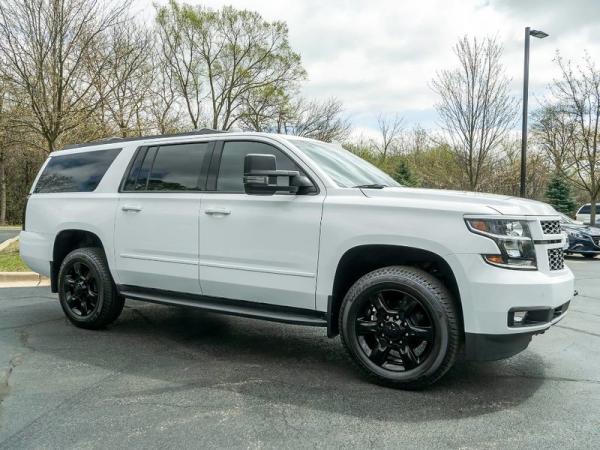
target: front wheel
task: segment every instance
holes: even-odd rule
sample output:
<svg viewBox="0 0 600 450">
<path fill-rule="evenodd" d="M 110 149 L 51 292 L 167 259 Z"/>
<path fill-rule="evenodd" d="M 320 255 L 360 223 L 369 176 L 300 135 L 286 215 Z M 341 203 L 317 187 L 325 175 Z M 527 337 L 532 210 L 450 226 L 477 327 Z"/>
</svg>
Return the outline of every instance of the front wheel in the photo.
<svg viewBox="0 0 600 450">
<path fill-rule="evenodd" d="M 80 248 L 72 251 L 66 256 L 61 265 L 58 276 L 58 290 L 61 307 L 69 320 L 79 328 L 96 329 L 102 328 L 116 320 L 122 311 L 124 304 L 124 298 L 119 296 L 112 279 L 103 251 L 98 248 Z"/>
<path fill-rule="evenodd" d="M 581 254 L 581 255 L 588 259 L 592 259 L 596 257 L 596 254 L 584 253 Z"/>
<path fill-rule="evenodd" d="M 456 307 L 448 290 L 438 279 L 424 271 L 413 267 L 391 266 L 370 272 L 361 278 L 350 288 L 343 301 L 340 314 L 340 330 L 343 343 L 354 362 L 371 379 L 379 384 L 406 389 L 418 389 L 434 383 L 450 369 L 456 360 L 462 337 L 459 327 L 459 318 Z"/>
</svg>

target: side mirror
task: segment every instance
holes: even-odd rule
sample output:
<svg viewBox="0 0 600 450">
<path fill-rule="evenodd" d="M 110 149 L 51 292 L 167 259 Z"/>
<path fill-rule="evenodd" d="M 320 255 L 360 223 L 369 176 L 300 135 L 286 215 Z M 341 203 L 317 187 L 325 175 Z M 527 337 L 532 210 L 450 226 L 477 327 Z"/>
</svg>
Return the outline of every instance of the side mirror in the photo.
<svg viewBox="0 0 600 450">
<path fill-rule="evenodd" d="M 278 191 L 287 192 L 295 194 L 314 192 L 314 187 L 312 183 L 307 177 L 302 175 L 297 171 L 277 170 L 276 165 L 276 159 L 275 155 L 267 154 L 249 154 L 245 156 L 244 165 L 244 176 L 243 180 L 246 194 L 253 195 L 272 195 Z M 278 183 L 278 179 L 283 178 L 287 180 L 283 183 Z"/>
</svg>

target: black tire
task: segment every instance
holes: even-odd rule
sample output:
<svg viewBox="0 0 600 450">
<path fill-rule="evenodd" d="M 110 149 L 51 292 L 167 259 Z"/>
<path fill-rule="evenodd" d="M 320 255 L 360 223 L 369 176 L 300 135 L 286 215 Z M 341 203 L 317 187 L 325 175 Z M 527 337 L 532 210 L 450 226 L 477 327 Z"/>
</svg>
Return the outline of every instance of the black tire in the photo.
<svg viewBox="0 0 600 450">
<path fill-rule="evenodd" d="M 594 259 L 596 256 L 596 254 L 584 253 L 581 254 L 581 255 L 588 259 Z"/>
<path fill-rule="evenodd" d="M 112 279 L 104 253 L 101 249 L 89 247 L 76 249 L 69 253 L 62 262 L 58 276 L 58 290 L 60 304 L 67 318 L 77 327 L 88 329 L 100 329 L 105 327 L 116 320 L 121 313 L 124 305 L 124 298 L 119 296 Z"/>
<path fill-rule="evenodd" d="M 373 271 L 363 276 L 349 289 L 342 303 L 339 318 L 339 327 L 342 341 L 352 360 L 371 381 L 387 386 L 404 389 L 420 389 L 430 385 L 442 377 L 454 365 L 462 340 L 458 310 L 449 291 L 438 279 L 424 271 L 413 267 L 399 266 L 390 266 Z M 385 311 L 383 320 L 379 306 Z M 393 316 L 389 321 L 388 312 Z M 383 362 L 379 361 L 384 353 Z"/>
</svg>

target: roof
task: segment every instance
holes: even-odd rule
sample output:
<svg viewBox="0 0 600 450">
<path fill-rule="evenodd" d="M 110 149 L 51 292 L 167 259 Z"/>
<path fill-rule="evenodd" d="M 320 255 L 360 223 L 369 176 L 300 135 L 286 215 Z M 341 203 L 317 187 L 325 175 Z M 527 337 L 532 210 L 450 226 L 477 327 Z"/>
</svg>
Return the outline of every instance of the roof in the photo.
<svg viewBox="0 0 600 450">
<path fill-rule="evenodd" d="M 124 138 L 115 136 L 113 137 L 105 138 L 79 144 L 70 144 L 65 146 L 60 150 L 64 150 L 107 144 L 111 144 L 123 142 L 129 142 L 143 140 L 178 137 L 195 136 L 227 133 L 227 131 L 217 130 L 206 128 L 194 130 L 194 131 L 178 133 L 157 135 L 149 135 Z"/>
<path fill-rule="evenodd" d="M 249 136 L 267 137 L 272 139 L 288 141 L 291 139 L 307 141 L 315 141 L 315 139 L 293 135 L 264 132 L 244 131 L 224 131 L 204 128 L 202 129 L 180 133 L 155 135 L 141 136 L 124 138 L 118 137 L 111 137 L 79 144 L 71 144 L 51 153 L 51 155 L 66 153 L 72 153 L 72 151 L 93 147 L 106 148 L 104 147 L 117 148 L 121 143 L 140 142 L 146 142 L 156 140 L 175 138 L 192 138 L 195 136 L 217 136 L 225 134 L 234 138 L 242 136 Z"/>
</svg>

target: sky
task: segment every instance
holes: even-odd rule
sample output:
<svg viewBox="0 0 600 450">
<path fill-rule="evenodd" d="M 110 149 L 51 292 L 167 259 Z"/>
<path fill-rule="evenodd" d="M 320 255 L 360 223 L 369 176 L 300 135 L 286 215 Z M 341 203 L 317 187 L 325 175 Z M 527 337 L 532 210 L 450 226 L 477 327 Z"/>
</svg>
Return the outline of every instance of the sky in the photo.
<svg viewBox="0 0 600 450">
<path fill-rule="evenodd" d="M 512 94 L 520 100 L 522 95 L 524 27 L 546 31 L 551 36 L 541 40 L 532 37 L 530 63 L 530 108 L 534 108 L 547 93 L 547 85 L 559 76 L 555 60 L 557 49 L 565 59 L 580 63 L 585 51 L 600 65 L 600 0 L 309 0 L 203 0 L 187 0 L 186 3 L 203 5 L 216 8 L 226 5 L 258 11 L 266 20 L 282 20 L 288 24 L 291 47 L 301 55 L 303 64 L 308 73 L 308 79 L 303 88 L 303 94 L 310 99 L 338 98 L 343 102 L 346 113 L 354 127 L 354 135 L 371 136 L 375 134 L 377 113 L 403 116 L 407 128 L 419 124 L 428 129 L 436 129 L 440 124 L 435 109 L 437 96 L 430 87 L 436 71 L 453 67 L 457 63 L 452 48 L 458 38 L 465 35 L 480 37 L 496 36 L 504 47 L 503 61 L 511 84 Z M 133 7 L 146 16 L 152 8 L 147 0 L 136 0 Z"/>
</svg>

